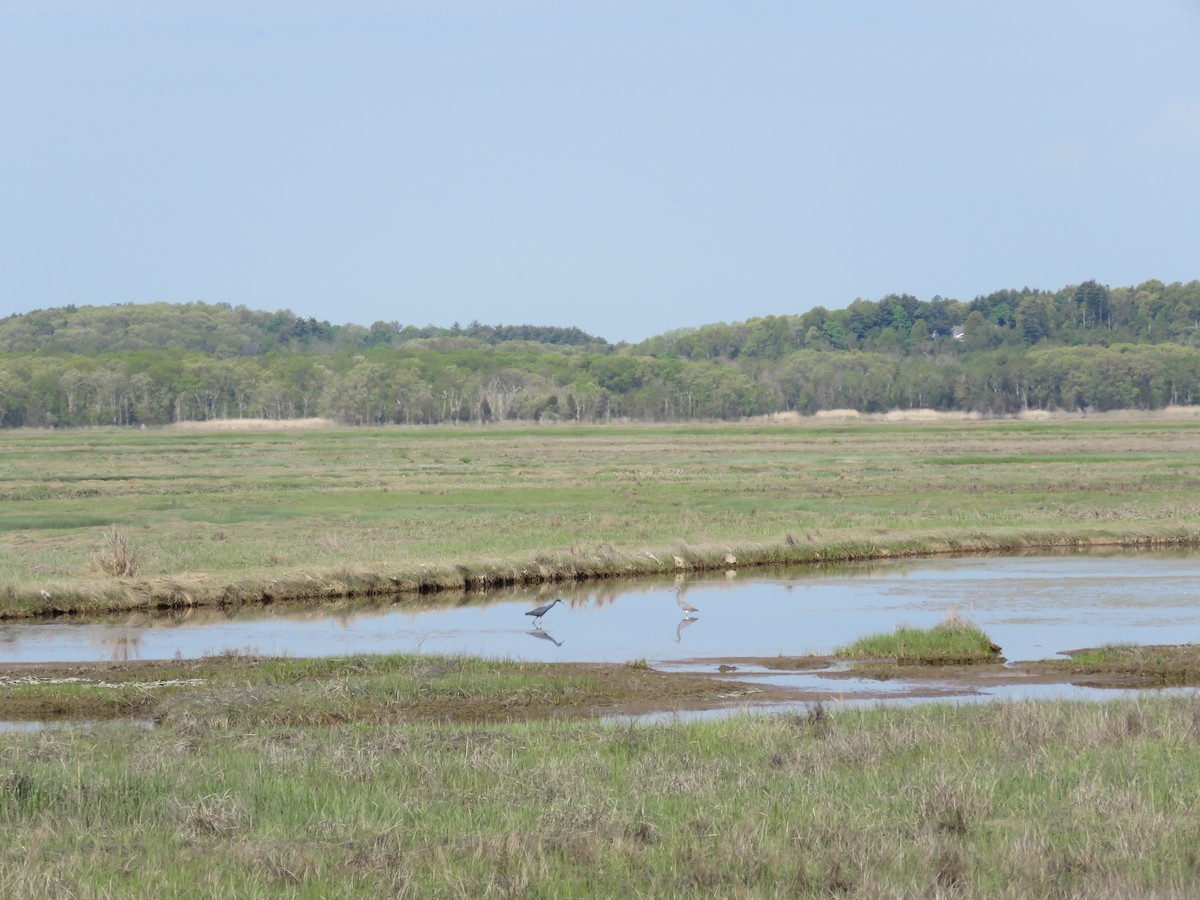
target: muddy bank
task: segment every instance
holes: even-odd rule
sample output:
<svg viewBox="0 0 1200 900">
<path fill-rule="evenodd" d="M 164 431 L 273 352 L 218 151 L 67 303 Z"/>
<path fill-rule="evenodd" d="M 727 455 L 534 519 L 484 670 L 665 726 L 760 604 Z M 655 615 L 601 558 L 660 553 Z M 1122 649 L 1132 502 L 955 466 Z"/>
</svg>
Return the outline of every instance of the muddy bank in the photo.
<svg viewBox="0 0 1200 900">
<path fill-rule="evenodd" d="M 658 671 L 643 663 L 609 664 L 497 664 L 507 677 L 530 687 L 478 693 L 465 688 L 448 691 L 431 686 L 358 706 L 294 703 L 287 712 L 271 714 L 272 723 L 336 724 L 438 721 L 476 723 L 582 717 L 634 717 L 647 714 L 826 702 L 845 698 L 844 680 L 861 682 L 854 692 L 855 700 L 896 702 L 977 695 L 1005 685 L 1071 685 L 1129 690 L 1200 685 L 1200 644 L 1075 650 L 1068 659 L 968 665 L 900 665 L 888 660 L 846 660 L 816 656 L 784 658 L 733 657 L 687 661 L 693 672 Z M 60 722 L 129 719 L 166 723 L 188 715 L 188 701 L 199 698 L 204 705 L 258 702 L 280 679 L 279 668 L 292 669 L 285 681 L 318 692 L 357 692 L 356 680 L 380 679 L 372 666 L 387 659 L 332 660 L 314 668 L 303 661 L 284 661 L 250 657 L 214 657 L 191 661 L 146 661 L 85 664 L 0 664 L 0 721 Z M 797 672 L 818 673 L 828 689 L 791 689 L 767 682 L 761 672 Z M 435 674 L 444 663 L 414 660 L 413 667 L 432 666 Z M 878 691 L 860 684 L 875 681 Z M 537 687 L 549 680 L 554 689 Z"/>
<path fill-rule="evenodd" d="M 528 687 L 478 695 L 467 688 L 451 690 L 429 689 L 354 708 L 297 705 L 288 713 L 271 717 L 275 725 L 291 718 L 297 724 L 386 723 L 432 721 L 471 723 L 579 717 L 625 716 L 674 710 L 695 711 L 734 705 L 786 702 L 793 693 L 778 688 L 697 675 L 662 673 L 642 664 L 507 664 L 511 678 L 527 680 Z M 152 661 L 88 664 L 0 664 L 0 721 L 90 721 L 131 718 L 170 722 L 187 706 L 188 699 L 203 696 L 203 703 L 238 703 L 249 691 L 268 690 L 279 676 L 255 675 L 269 661 L 250 657 L 217 658 L 188 662 Z M 379 677 L 354 662 L 347 662 L 345 670 L 327 677 L 303 675 L 301 665 L 292 682 L 310 684 L 314 690 L 355 692 L 355 680 Z M 539 688 L 545 680 L 557 682 L 554 690 Z"/>
</svg>

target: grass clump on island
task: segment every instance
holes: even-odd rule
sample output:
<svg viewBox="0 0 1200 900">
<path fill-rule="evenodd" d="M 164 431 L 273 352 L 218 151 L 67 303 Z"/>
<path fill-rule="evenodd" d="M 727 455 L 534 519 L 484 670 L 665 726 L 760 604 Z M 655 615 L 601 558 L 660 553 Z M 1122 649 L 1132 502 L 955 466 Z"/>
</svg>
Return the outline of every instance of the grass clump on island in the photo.
<svg viewBox="0 0 1200 900">
<path fill-rule="evenodd" d="M 846 659 L 878 661 L 887 660 L 901 666 L 924 665 L 965 665 L 997 662 L 1002 660 L 1000 647 L 975 625 L 951 613 L 945 620 L 932 628 L 898 627 L 894 632 L 863 637 L 850 645 L 835 650 L 834 657 Z"/>
<path fill-rule="evenodd" d="M 275 674 L 246 669 L 211 696 L 179 694 L 171 714 L 154 730 L 105 725 L 0 735 L 0 881 L 13 896 L 565 897 L 626 896 L 950 896 L 968 898 L 1048 896 L 1195 896 L 1200 890 L 1195 811 L 1200 800 L 1200 698 L 1194 696 L 1100 703 L 1027 703 L 834 710 L 818 705 L 797 714 L 625 725 L 579 720 L 480 725 L 402 724 L 370 718 L 320 723 L 284 722 L 265 706 Z M 360 674 L 338 675 L 339 697 L 354 700 Z"/>
<path fill-rule="evenodd" d="M 842 423 L 336 429 L 260 431 L 94 429 L 2 432 L 0 449 L 0 617 L 390 595 L 621 577 L 659 577 L 724 568 L 732 556 L 738 569 L 948 552 L 1014 551 L 1028 548 L 1193 545 L 1200 541 L 1200 505 L 1192 500 L 1200 421 L 1090 419 L 1070 422 Z"/>
<path fill-rule="evenodd" d="M 1070 677 L 1073 683 L 1094 686 L 1177 686 L 1200 685 L 1200 645 L 1156 645 L 1112 644 L 1101 647 L 1067 651 L 1067 659 L 1048 659 L 1025 664 L 1023 668 L 1032 671 Z"/>
</svg>

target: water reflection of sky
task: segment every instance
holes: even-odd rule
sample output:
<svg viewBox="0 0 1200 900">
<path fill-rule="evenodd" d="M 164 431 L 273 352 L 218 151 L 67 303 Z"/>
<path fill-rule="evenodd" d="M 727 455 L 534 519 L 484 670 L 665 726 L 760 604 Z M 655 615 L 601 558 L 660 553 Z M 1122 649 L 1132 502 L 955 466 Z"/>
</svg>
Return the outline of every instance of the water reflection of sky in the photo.
<svg viewBox="0 0 1200 900">
<path fill-rule="evenodd" d="M 0 662 L 189 658 L 232 651 L 299 657 L 388 652 L 456 653 L 538 661 L 623 661 L 639 659 L 666 663 L 699 657 L 796 655 L 828 652 L 859 637 L 905 625 L 923 627 L 938 623 L 952 608 L 982 627 L 1012 660 L 1045 658 L 1067 649 L 1118 642 L 1181 643 L 1200 641 L 1200 606 L 1194 597 L 1200 580 L 1200 554 L 1115 554 L 1102 556 L 985 557 L 892 561 L 844 567 L 836 571 L 742 572 L 731 578 L 708 576 L 687 580 L 684 597 L 700 610 L 694 621 L 685 621 L 673 598 L 672 583 L 608 583 L 552 591 L 512 591 L 446 604 L 292 610 L 250 608 L 238 614 L 198 612 L 178 617 L 140 615 L 119 619 L 0 624 Z M 559 595 L 569 600 L 546 614 L 539 630 L 524 612 Z"/>
</svg>

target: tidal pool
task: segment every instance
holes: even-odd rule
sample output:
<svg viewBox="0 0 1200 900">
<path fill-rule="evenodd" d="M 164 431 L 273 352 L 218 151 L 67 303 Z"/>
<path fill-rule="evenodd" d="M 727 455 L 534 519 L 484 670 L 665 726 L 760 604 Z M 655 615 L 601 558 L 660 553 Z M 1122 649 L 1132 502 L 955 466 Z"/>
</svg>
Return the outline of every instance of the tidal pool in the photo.
<svg viewBox="0 0 1200 900">
<path fill-rule="evenodd" d="M 83 662 L 119 659 L 166 659 L 241 652 L 298 657 L 397 652 L 454 653 L 536 661 L 619 662 L 641 659 L 660 666 L 731 657 L 763 657 L 825 654 L 860 637 L 904 626 L 931 627 L 953 610 L 988 633 L 1009 660 L 1043 659 L 1070 649 L 1114 643 L 1188 643 L 1200 641 L 1200 553 L 1095 553 L 1084 555 L 940 558 L 871 562 L 829 570 L 749 571 L 691 577 L 674 582 L 612 582 L 373 606 L 336 604 L 300 609 L 274 607 L 96 619 L 0 623 L 0 663 Z M 683 584 L 685 600 L 699 609 L 694 618 L 685 618 L 673 598 L 675 584 Z M 524 612 L 560 596 L 566 599 L 537 623 Z"/>
</svg>

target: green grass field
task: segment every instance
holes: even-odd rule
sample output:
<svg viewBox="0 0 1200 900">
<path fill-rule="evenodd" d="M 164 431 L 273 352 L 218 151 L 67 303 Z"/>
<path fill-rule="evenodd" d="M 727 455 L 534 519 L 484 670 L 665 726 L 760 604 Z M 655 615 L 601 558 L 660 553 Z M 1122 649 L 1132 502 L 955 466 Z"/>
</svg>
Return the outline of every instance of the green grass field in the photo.
<svg viewBox="0 0 1200 900">
<path fill-rule="evenodd" d="M 262 432 L 135 430 L 0 433 L 0 614 L 305 598 L 564 579 L 676 573 L 677 568 L 716 568 L 732 552 L 741 566 L 935 552 L 1109 543 L 1195 543 L 1200 537 L 1200 423 L 1148 420 L 1038 423 L 663 426 L 499 429 L 372 429 Z M 122 540 L 134 566 L 113 568 L 113 534 Z"/>
</svg>

